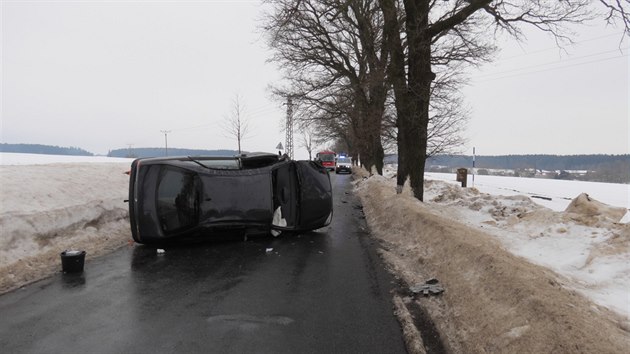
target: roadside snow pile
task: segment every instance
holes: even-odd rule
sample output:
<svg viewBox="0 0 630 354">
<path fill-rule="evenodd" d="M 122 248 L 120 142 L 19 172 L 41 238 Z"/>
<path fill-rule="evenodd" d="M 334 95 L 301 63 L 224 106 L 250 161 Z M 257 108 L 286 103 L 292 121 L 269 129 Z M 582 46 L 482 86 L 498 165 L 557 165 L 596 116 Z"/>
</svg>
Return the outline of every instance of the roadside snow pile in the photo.
<svg viewBox="0 0 630 354">
<path fill-rule="evenodd" d="M 590 198 L 588 194 L 582 193 L 571 202 L 565 211 L 567 214 L 571 214 L 570 218 L 575 221 L 589 226 L 604 227 L 611 223 L 619 223 L 626 213 L 625 208 L 612 207 Z"/>
<path fill-rule="evenodd" d="M 572 201 L 564 212 L 556 212 L 537 204 L 525 196 L 493 196 L 479 192 L 471 188 L 464 188 L 439 181 L 427 181 L 425 195 L 428 205 L 442 215 L 483 230 L 496 237 L 510 252 L 523 257 L 534 263 L 547 267 L 567 277 L 570 281 L 569 286 L 589 297 L 598 304 L 605 306 L 628 319 L 630 315 L 630 225 L 618 223 L 625 214 L 625 208 L 610 207 L 591 198 L 583 192 Z"/>
<path fill-rule="evenodd" d="M 123 201 L 127 198 L 129 177 L 123 173 L 129 169 L 129 163 L 110 163 L 71 163 L 36 165 L 4 165 L 0 166 L 0 249 L 0 293 L 10 290 L 50 274 L 59 268 L 59 254 L 66 249 L 79 249 L 87 251 L 87 256 L 92 257 L 103 254 L 126 243 L 130 239 L 127 206 Z"/>
<path fill-rule="evenodd" d="M 516 195 L 501 196 L 482 193 L 473 188 L 465 188 L 443 181 L 425 180 L 425 204 L 416 200 L 407 186 L 401 195 L 395 195 L 395 179 L 379 176 L 374 176 L 356 182 L 358 193 L 362 199 L 368 222 L 374 234 L 383 241 L 385 258 L 408 284 L 420 283 L 429 278 L 436 277 L 447 291 L 439 298 L 423 300 L 443 333 L 450 333 L 449 346 L 456 352 L 500 351 L 505 352 L 546 352 L 555 351 L 624 352 L 630 343 L 630 225 L 618 223 L 627 209 L 607 206 L 584 194 L 576 196 L 565 211 L 553 211 L 534 202 L 528 197 Z"/>
</svg>

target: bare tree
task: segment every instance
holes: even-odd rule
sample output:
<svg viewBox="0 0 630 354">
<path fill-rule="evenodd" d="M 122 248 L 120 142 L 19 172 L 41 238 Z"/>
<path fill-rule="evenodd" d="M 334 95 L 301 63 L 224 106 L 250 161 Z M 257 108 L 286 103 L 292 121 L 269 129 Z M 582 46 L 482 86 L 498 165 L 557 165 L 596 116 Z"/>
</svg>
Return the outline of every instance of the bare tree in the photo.
<svg viewBox="0 0 630 354">
<path fill-rule="evenodd" d="M 305 119 L 316 120 L 330 132 L 334 127 L 343 129 L 334 133 L 352 141 L 352 145 L 362 156 L 362 160 L 368 167 L 375 166 L 381 173 L 384 153 L 381 141 L 381 126 L 387 89 L 385 74 L 387 63 L 387 52 L 381 45 L 381 14 L 376 2 L 367 0 L 346 1 L 342 0 L 269 0 L 268 3 L 274 6 L 274 12 L 268 16 L 268 21 L 264 28 L 270 39 L 270 46 L 275 49 L 274 60 L 282 63 L 287 73 L 287 79 L 291 84 L 289 91 L 279 90 L 282 95 L 290 94 L 300 99 L 305 113 L 318 111 L 314 114 L 299 114 Z"/>
<path fill-rule="evenodd" d="M 630 35 L 630 1 L 626 0 L 599 0 L 602 5 L 603 5 L 606 12 L 605 17 L 606 21 L 610 24 L 614 24 L 618 21 L 622 23 L 625 29 L 626 34 Z"/>
<path fill-rule="evenodd" d="M 302 141 L 301 139 L 301 144 L 307 151 L 309 156 L 309 160 L 312 160 L 312 152 L 314 148 L 314 135 L 310 127 L 308 126 L 303 126 L 301 129 L 302 135 L 301 133 Z"/>
<path fill-rule="evenodd" d="M 427 157 L 443 154 L 453 154 L 460 153 L 465 143 L 464 133 L 470 114 L 469 110 L 459 89 L 465 81 L 461 77 L 461 72 L 450 70 L 445 70 L 437 75 L 436 80 L 432 82 L 429 111 L 429 121 L 427 137 Z M 394 97 L 389 97 L 387 104 L 383 124 L 383 142 L 385 150 L 395 154 L 397 149 L 398 129 L 397 118 L 398 118 L 394 103 Z"/>
<path fill-rule="evenodd" d="M 222 127 L 227 136 L 236 140 L 238 148 L 238 154 L 242 153 L 241 147 L 242 141 L 249 135 L 249 120 L 244 115 L 244 105 L 242 101 L 242 97 L 238 94 L 235 94 L 232 101 L 231 112 L 225 118 Z"/>
<path fill-rule="evenodd" d="M 301 104 L 297 106 L 298 117 L 302 128 L 309 129 L 313 136 L 315 145 L 321 146 L 340 143 L 342 144 L 351 156 L 357 156 L 359 152 L 360 141 L 361 137 L 359 131 L 359 121 L 358 112 L 354 107 L 352 90 L 344 87 L 331 86 L 326 90 L 322 90 L 322 94 L 304 96 Z"/>
<path fill-rule="evenodd" d="M 441 154 L 449 154 L 460 153 L 465 141 L 463 135 L 470 114 L 460 90 L 463 85 L 464 81 L 461 77 L 461 71 L 452 70 L 452 65 L 447 65 L 447 69 L 440 72 L 432 83 L 430 94 L 429 109 L 429 123 L 427 129 L 427 157 L 435 156 Z"/>
<path fill-rule="evenodd" d="M 447 152 L 461 142 L 459 138 L 466 114 L 459 91 L 461 66 L 475 65 L 488 60 L 493 50 L 494 32 L 505 31 L 518 40 L 523 38 L 521 26 L 526 25 L 551 33 L 558 43 L 571 40 L 563 26 L 594 18 L 590 0 L 554 1 L 532 0 L 378 0 L 379 9 L 372 0 L 268 0 L 275 7 L 265 27 L 275 52 L 274 59 L 285 67 L 290 88 L 276 90 L 284 97 L 289 94 L 300 99 L 302 103 L 301 119 L 315 125 L 319 136 L 326 135 L 332 140 L 343 141 L 361 155 L 368 168 L 374 164 L 380 172 L 384 153 L 383 140 L 389 143 L 395 139 L 399 157 L 398 188 L 409 177 L 414 194 L 418 199 L 423 200 L 423 174 L 426 157 L 439 152 Z M 599 0 L 607 12 L 609 23 L 621 19 L 628 33 L 627 0 Z M 390 84 L 393 91 L 393 109 L 385 110 Z"/>
<path fill-rule="evenodd" d="M 434 50 L 450 40 L 458 46 L 447 45 L 442 47 L 457 49 L 447 52 L 451 58 L 459 56 L 461 61 L 475 59 L 474 53 L 483 48 L 477 44 L 479 40 L 487 40 L 490 36 L 483 30 L 505 31 L 518 40 L 523 38 L 521 26 L 532 26 L 553 35 L 558 43 L 571 40 L 565 26 L 594 18 L 590 0 L 559 1 L 531 0 L 464 0 L 446 1 L 424 0 L 379 0 L 384 16 L 384 32 L 391 59 L 389 78 L 393 85 L 397 114 L 399 161 L 397 185 L 400 191 L 408 175 L 415 198 L 423 201 L 423 174 L 429 146 L 430 103 L 433 81 L 437 78 L 434 57 L 440 54 Z M 628 16 L 629 1 L 616 0 L 599 0 L 608 12 L 607 21 L 612 22 L 616 19 L 621 19 L 625 27 L 626 33 L 630 34 Z"/>
<path fill-rule="evenodd" d="M 278 97 L 288 96 L 298 97 L 301 104 L 296 110 L 300 119 L 316 125 L 319 136 L 344 142 L 355 156 L 360 154 L 362 163 L 368 168 L 375 166 L 380 174 L 386 145 L 391 149 L 393 141 L 397 138 L 398 124 L 396 111 L 385 112 L 385 105 L 390 87 L 390 81 L 386 80 L 389 52 L 383 44 L 383 15 L 375 1 L 307 0 L 297 2 L 282 0 L 269 2 L 277 6 L 265 29 L 271 36 L 270 44 L 277 51 L 274 59 L 283 63 L 287 70 L 290 88 L 276 89 Z M 462 145 L 460 134 L 466 119 L 466 111 L 452 103 L 461 101 L 454 79 L 453 68 L 457 62 L 475 63 L 486 59 L 493 48 L 475 37 L 478 31 L 469 31 L 453 36 L 445 36 L 442 45 L 435 47 L 434 65 L 442 67 L 441 83 L 432 89 L 437 96 L 448 96 L 434 102 L 429 128 L 434 130 L 428 137 L 432 153 L 449 152 Z"/>
</svg>

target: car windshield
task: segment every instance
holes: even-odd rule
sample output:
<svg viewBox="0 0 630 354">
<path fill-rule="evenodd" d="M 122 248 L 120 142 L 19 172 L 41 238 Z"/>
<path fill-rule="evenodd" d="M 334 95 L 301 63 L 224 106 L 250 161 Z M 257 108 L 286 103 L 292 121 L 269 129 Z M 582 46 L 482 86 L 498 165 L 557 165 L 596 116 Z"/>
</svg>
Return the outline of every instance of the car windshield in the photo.
<svg viewBox="0 0 630 354">
<path fill-rule="evenodd" d="M 332 154 L 320 154 L 319 157 L 321 161 L 334 161 L 334 155 Z"/>
<path fill-rule="evenodd" d="M 164 232 L 168 232 L 186 228 L 193 226 L 198 222 L 198 189 L 199 184 L 198 179 L 194 173 L 178 168 L 170 166 L 164 166 L 160 172 L 157 190 L 157 212 L 161 227 Z"/>
<path fill-rule="evenodd" d="M 337 162 L 340 163 L 349 163 L 347 164 L 351 163 L 351 159 L 349 158 L 338 158 Z"/>
</svg>

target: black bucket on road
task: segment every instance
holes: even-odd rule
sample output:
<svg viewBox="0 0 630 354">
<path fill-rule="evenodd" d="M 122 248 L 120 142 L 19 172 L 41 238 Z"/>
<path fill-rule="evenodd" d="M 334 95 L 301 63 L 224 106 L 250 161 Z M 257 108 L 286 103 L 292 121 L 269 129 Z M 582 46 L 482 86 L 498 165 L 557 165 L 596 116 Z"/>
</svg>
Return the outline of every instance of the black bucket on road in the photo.
<svg viewBox="0 0 630 354">
<path fill-rule="evenodd" d="M 62 271 L 65 273 L 78 273 L 83 272 L 84 266 L 84 262 L 86 253 L 85 251 L 67 250 L 61 253 Z"/>
</svg>

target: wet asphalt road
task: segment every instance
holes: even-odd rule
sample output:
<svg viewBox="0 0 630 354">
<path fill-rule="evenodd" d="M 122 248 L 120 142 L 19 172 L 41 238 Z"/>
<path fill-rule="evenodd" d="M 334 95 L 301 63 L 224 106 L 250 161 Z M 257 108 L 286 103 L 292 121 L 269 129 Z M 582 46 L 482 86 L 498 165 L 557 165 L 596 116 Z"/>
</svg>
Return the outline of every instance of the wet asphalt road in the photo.
<svg viewBox="0 0 630 354">
<path fill-rule="evenodd" d="M 219 241 L 165 248 L 165 254 L 157 254 L 155 247 L 130 246 L 104 257 L 86 262 L 84 274 L 79 275 L 60 274 L 0 297 L 0 352 L 5 353 L 187 353 L 195 352 L 214 353 L 405 353 L 400 327 L 393 314 L 389 289 L 394 285 L 375 254 L 356 198 L 351 193 L 350 176 L 332 173 L 335 198 L 333 221 L 330 226 L 312 233 L 274 238 L 269 237 Z"/>
</svg>

